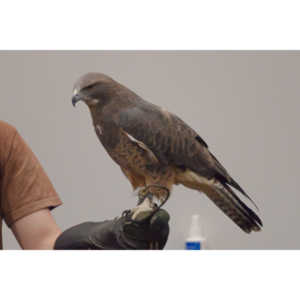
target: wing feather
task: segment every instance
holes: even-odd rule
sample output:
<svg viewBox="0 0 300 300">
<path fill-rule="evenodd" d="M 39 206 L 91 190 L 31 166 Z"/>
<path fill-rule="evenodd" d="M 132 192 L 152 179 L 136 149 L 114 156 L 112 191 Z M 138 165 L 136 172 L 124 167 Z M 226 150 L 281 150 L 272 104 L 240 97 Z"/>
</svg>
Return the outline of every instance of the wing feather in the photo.
<svg viewBox="0 0 300 300">
<path fill-rule="evenodd" d="M 125 110 L 121 111 L 116 119 L 117 125 L 136 139 L 144 143 L 155 155 L 161 163 L 166 164 L 184 165 L 189 168 L 195 169 L 203 175 L 211 177 L 216 172 L 214 169 L 214 160 L 207 149 L 196 140 L 198 134 L 175 115 L 169 113 L 166 115 L 165 111 L 158 107 L 150 105 L 148 106 L 143 105 L 142 107 L 136 106 L 132 107 Z"/>
<path fill-rule="evenodd" d="M 229 184 L 240 192 L 245 196 L 257 207 L 254 202 L 231 176 L 211 152 L 209 151 L 207 143 L 199 136 L 200 135 L 178 117 L 157 106 L 142 100 L 141 102 L 136 102 L 130 107 L 120 112 L 115 120 L 118 126 L 119 126 L 134 138 L 147 146 L 154 154 L 162 164 L 172 164 L 179 167 L 183 166 L 209 179 L 216 178 L 224 184 Z"/>
</svg>

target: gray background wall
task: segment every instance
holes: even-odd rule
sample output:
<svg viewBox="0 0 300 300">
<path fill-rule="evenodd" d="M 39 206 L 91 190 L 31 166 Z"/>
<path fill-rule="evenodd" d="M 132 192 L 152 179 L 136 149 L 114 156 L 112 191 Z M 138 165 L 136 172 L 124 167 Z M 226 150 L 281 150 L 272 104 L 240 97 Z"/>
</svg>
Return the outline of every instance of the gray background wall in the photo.
<svg viewBox="0 0 300 300">
<path fill-rule="evenodd" d="M 112 162 L 96 138 L 87 108 L 83 103 L 74 109 L 71 104 L 71 94 L 74 81 L 85 72 L 96 71 L 106 73 L 133 90 L 145 99 L 168 109 L 178 115 L 196 130 L 209 145 L 211 149 L 231 174 L 249 193 L 259 206 L 264 225 L 263 232 L 246 235 L 236 226 L 202 194 L 180 187 L 175 188 L 172 197 L 165 207 L 171 215 L 171 233 L 166 249 L 182 249 L 192 213 L 200 213 L 210 249 L 300 249 L 300 241 L 298 230 L 300 226 L 298 185 L 299 177 L 299 156 L 300 68 L 300 52 L 219 52 L 209 51 L 187 52 L 123 52 L 77 52 L 73 51 L 57 52 L 2 52 L 0 57 L 1 119 L 14 125 L 30 145 L 49 175 L 64 203 L 52 213 L 63 230 L 72 225 L 88 220 L 101 220 L 119 215 L 123 210 L 135 206 L 136 200 L 127 181 L 116 164 Z M 4 225 L 4 248 L 9 249 L 19 248 L 8 228 Z"/>
</svg>

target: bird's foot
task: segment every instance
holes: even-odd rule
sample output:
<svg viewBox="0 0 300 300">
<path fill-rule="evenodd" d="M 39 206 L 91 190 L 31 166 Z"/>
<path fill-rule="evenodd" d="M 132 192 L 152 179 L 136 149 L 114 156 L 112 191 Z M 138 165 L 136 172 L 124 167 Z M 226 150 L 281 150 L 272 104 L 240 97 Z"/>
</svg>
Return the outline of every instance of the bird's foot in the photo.
<svg viewBox="0 0 300 300">
<path fill-rule="evenodd" d="M 131 210 L 133 211 L 132 219 L 138 221 L 143 221 L 150 217 L 165 204 L 169 197 L 170 192 L 166 187 L 157 185 L 149 185 L 139 191 L 138 196 L 139 197 L 138 202 L 138 206 Z"/>
<path fill-rule="evenodd" d="M 164 203 L 168 200 L 170 192 L 169 189 L 163 186 L 159 185 L 149 185 L 144 188 L 139 190 L 138 195 L 139 200 L 138 201 L 138 205 L 142 203 L 144 199 L 149 198 L 151 200 L 153 208 L 161 207 Z"/>
<path fill-rule="evenodd" d="M 152 202 L 149 198 L 145 198 L 140 204 L 131 210 L 132 214 L 131 219 L 140 222 L 144 221 L 147 219 L 151 217 L 156 210 L 154 209 L 153 208 Z"/>
</svg>

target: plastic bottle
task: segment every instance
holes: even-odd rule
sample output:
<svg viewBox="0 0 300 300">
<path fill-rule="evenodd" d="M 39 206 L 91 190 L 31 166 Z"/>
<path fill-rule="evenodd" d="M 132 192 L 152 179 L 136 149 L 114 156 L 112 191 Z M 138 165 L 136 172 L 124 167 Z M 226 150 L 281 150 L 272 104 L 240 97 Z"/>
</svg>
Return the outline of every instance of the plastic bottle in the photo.
<svg viewBox="0 0 300 300">
<path fill-rule="evenodd" d="M 185 245 L 185 249 L 188 250 L 203 250 L 204 248 L 205 239 L 202 234 L 202 229 L 200 221 L 200 215 L 192 215 L 191 224 L 189 230 L 189 234 L 186 240 Z"/>
</svg>

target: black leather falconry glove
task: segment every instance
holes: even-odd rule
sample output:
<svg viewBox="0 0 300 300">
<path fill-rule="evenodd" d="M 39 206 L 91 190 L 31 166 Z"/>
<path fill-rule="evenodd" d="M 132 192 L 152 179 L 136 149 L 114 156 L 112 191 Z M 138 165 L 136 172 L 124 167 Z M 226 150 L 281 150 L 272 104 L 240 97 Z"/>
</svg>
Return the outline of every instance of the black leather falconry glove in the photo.
<svg viewBox="0 0 300 300">
<path fill-rule="evenodd" d="M 131 218 L 131 214 L 126 214 L 119 218 L 101 222 L 86 222 L 75 226 L 63 232 L 57 239 L 55 243 L 54 249 L 74 249 L 117 250 L 126 249 L 130 250 L 139 249 L 163 249 L 167 241 L 169 233 L 169 227 L 168 223 L 170 218 L 168 213 L 164 210 L 160 208 L 152 217 L 140 222 L 134 221 Z"/>
</svg>

